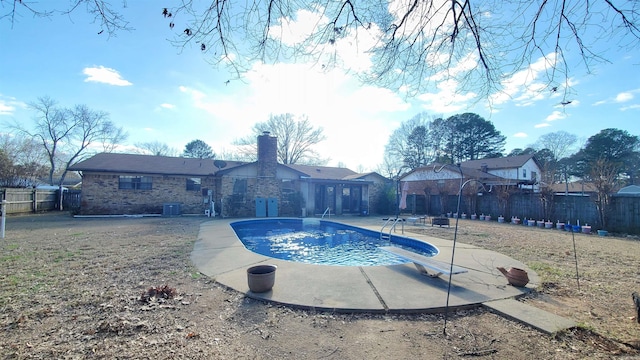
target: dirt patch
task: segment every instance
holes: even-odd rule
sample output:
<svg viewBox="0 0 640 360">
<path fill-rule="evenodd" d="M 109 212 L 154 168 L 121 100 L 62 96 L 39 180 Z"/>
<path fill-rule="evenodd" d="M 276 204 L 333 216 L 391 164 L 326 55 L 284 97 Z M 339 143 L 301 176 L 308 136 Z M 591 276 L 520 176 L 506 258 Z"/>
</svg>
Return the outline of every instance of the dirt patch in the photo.
<svg viewBox="0 0 640 360">
<path fill-rule="evenodd" d="M 7 359 L 38 358 L 78 358 L 303 359 L 474 358 L 503 359 L 529 359 L 634 358 L 640 356 L 640 332 L 631 293 L 640 289 L 640 241 L 575 234 L 578 264 L 577 278 L 571 233 L 475 221 L 461 221 L 457 240 L 504 253 L 527 264 L 541 275 L 542 285 L 522 301 L 576 321 L 580 326 L 552 337 L 482 309 L 466 310 L 448 314 L 445 335 L 443 314 L 383 315 L 324 313 L 292 309 L 252 300 L 239 293 L 224 288 L 198 272 L 191 264 L 189 257 L 202 222 L 209 219 L 183 217 L 169 218 L 73 219 L 67 213 L 8 217 L 5 239 L 1 240 L 0 267 L 0 357 Z M 453 228 L 414 228 L 410 230 L 444 238 L 453 238 Z"/>
</svg>

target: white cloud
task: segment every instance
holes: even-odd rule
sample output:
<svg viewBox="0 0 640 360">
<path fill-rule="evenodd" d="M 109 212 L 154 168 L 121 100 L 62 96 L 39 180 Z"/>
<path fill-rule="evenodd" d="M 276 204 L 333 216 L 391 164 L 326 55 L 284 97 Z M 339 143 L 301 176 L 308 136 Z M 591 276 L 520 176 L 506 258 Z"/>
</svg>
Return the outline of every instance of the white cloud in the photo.
<svg viewBox="0 0 640 360">
<path fill-rule="evenodd" d="M 417 97 L 419 100 L 424 102 L 423 107 L 427 110 L 439 113 L 451 113 L 459 111 L 467 107 L 469 103 L 478 96 L 472 92 L 468 92 L 464 94 L 459 93 L 458 81 L 451 79 L 437 83 L 438 93 L 428 93 L 422 94 Z"/>
<path fill-rule="evenodd" d="M 167 103 L 164 103 L 160 105 L 161 108 L 168 109 L 174 109 L 175 107 L 175 105 Z"/>
<path fill-rule="evenodd" d="M 269 28 L 269 36 L 282 41 L 282 43 L 288 46 L 294 46 L 301 43 L 315 31 L 316 27 L 320 28 L 328 23 L 328 19 L 324 16 L 323 16 L 321 11 L 315 12 L 303 9 L 296 12 L 296 19 L 288 18 L 279 18 L 280 25 L 274 25 Z"/>
<path fill-rule="evenodd" d="M 15 109 L 15 107 L 6 103 L 2 100 L 0 100 L 0 115 L 10 115 L 14 113 Z"/>
<path fill-rule="evenodd" d="M 633 99 L 634 97 L 632 93 L 628 92 L 621 92 L 623 93 L 619 93 L 616 97 L 614 101 L 619 103 L 628 101 Z"/>
<path fill-rule="evenodd" d="M 182 86 L 178 89 L 187 96 L 190 106 L 206 111 L 206 117 L 211 124 L 225 124 L 218 127 L 211 126 L 215 133 L 211 138 L 211 144 L 221 147 L 224 141 L 228 141 L 251 134 L 251 126 L 258 122 L 267 121 L 270 115 L 290 113 L 296 116 L 307 116 L 311 124 L 322 127 L 327 140 L 316 147 L 321 154 L 332 154 L 332 161 L 340 161 L 355 169 L 359 164 L 373 170 L 375 164 L 366 163 L 374 158 L 376 162 L 383 157 L 384 145 L 376 145 L 373 154 L 370 146 L 354 146 L 354 134 L 372 144 L 384 144 L 388 139 L 388 135 L 395 124 L 389 120 L 389 116 L 409 109 L 410 105 L 401 97 L 388 89 L 372 86 L 364 86 L 355 78 L 338 69 L 322 71 L 307 64 L 255 64 L 252 70 L 246 74 L 245 83 L 239 83 L 208 89 Z M 188 111 L 188 105 L 178 102 L 181 111 Z"/>
<path fill-rule="evenodd" d="M 520 138 L 524 138 L 528 137 L 528 134 L 527 134 L 523 132 L 519 132 L 515 134 L 514 133 L 513 137 Z"/>
<path fill-rule="evenodd" d="M 502 88 L 500 91 L 495 93 L 490 96 L 490 103 L 494 105 L 499 105 L 511 100 L 515 100 L 520 102 L 520 106 L 530 106 L 535 102 L 543 99 L 550 94 L 546 93 L 547 84 L 537 81 L 541 74 L 546 73 L 548 69 L 554 65 L 555 55 L 553 53 L 547 56 L 539 58 L 536 62 L 532 63 L 529 67 L 515 73 L 509 78 L 501 82 Z"/>
<path fill-rule="evenodd" d="M 116 86 L 131 86 L 132 83 L 122 78 L 118 71 L 114 69 L 103 67 L 105 66 L 100 66 L 96 67 L 89 67 L 83 69 L 83 74 L 87 75 L 87 78 L 83 81 L 88 82 L 94 82 L 103 83 Z"/>
<path fill-rule="evenodd" d="M 559 120 L 564 119 L 567 117 L 566 113 L 559 111 L 553 111 L 545 120 L 549 122 Z"/>
<path fill-rule="evenodd" d="M 640 104 L 633 104 L 635 105 L 626 106 L 621 108 L 620 110 L 623 111 L 629 110 L 640 109 Z"/>
<path fill-rule="evenodd" d="M 534 126 L 534 128 L 543 128 L 551 126 L 551 124 L 547 123 L 539 123 Z"/>
<path fill-rule="evenodd" d="M 7 97 L 0 94 L 0 115 L 13 115 L 18 107 L 21 108 L 25 108 L 28 106 L 22 102 L 17 100 L 13 97 Z"/>
</svg>

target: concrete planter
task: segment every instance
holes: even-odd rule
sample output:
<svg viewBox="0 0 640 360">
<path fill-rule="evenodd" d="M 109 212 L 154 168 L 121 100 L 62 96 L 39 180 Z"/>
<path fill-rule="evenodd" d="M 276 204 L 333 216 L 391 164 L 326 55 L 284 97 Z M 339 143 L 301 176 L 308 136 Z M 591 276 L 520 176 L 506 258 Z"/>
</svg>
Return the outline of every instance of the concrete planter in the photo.
<svg viewBox="0 0 640 360">
<path fill-rule="evenodd" d="M 277 267 L 274 265 L 257 265 L 247 269 L 248 283 L 249 288 L 251 292 L 257 293 L 261 293 L 266 292 L 271 290 L 274 285 L 275 281 L 275 275 Z"/>
</svg>

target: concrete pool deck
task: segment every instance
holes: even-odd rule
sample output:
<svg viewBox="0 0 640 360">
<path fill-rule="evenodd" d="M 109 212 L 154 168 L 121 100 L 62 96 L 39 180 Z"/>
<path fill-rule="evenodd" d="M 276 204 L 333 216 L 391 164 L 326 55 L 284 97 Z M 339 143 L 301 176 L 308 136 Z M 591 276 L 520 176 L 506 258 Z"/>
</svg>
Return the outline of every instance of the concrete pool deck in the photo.
<svg viewBox="0 0 640 360">
<path fill-rule="evenodd" d="M 393 313 L 442 312 L 445 308 L 449 275 L 433 278 L 420 274 L 412 263 L 386 266 L 334 266 L 303 264 L 271 258 L 251 252 L 245 248 L 229 224 L 240 219 L 215 219 L 202 224 L 191 258 L 195 266 L 203 273 L 226 287 L 245 293 L 249 297 L 302 308 L 342 312 Z M 449 304 L 450 309 L 480 306 L 484 304 L 498 313 L 502 301 L 519 297 L 538 285 L 539 281 L 537 274 L 521 262 L 499 253 L 474 246 L 457 242 L 454 264 L 470 271 L 452 276 Z M 276 281 L 272 290 L 265 293 L 254 293 L 249 290 L 247 280 L 247 268 L 261 264 L 277 264 Z M 450 263 L 453 241 L 427 236 L 405 231 L 404 236 L 422 240 L 434 245 L 441 251 L 434 259 Z M 522 268 L 528 272 L 530 281 L 525 289 L 508 285 L 506 278 L 497 270 L 496 266 Z M 326 219 L 380 232 L 383 222 L 375 217 L 346 217 Z M 562 327 L 569 327 L 570 323 L 562 323 Z M 412 225 L 405 225 L 405 230 L 409 230 Z M 401 228 L 396 234 L 401 235 Z"/>
</svg>

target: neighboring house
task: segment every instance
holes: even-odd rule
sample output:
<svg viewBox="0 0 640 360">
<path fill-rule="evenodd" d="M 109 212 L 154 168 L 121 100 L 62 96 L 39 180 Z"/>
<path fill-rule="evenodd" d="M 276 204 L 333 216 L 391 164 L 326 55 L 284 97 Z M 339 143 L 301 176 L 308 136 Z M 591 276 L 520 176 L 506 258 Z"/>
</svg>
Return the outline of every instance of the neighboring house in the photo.
<svg viewBox="0 0 640 360">
<path fill-rule="evenodd" d="M 206 210 L 211 214 L 234 217 L 289 216 L 322 215 L 328 207 L 332 214 L 369 214 L 375 194 L 383 187 L 386 179 L 374 173 L 360 174 L 345 168 L 278 164 L 277 159 L 277 139 L 266 132 L 258 137 L 258 160 L 251 163 L 205 159 L 182 158 L 126 154 L 102 153 L 72 166 L 69 170 L 82 172 L 82 197 L 80 214 L 129 214 L 152 213 L 175 214 L 204 214 Z"/>
<path fill-rule="evenodd" d="M 415 169 L 403 176 L 399 181 L 408 183 L 409 193 L 442 194 L 456 194 L 459 190 L 461 175 L 465 180 L 474 179 L 478 181 L 474 188 L 479 188 L 485 191 L 490 191 L 494 186 L 509 187 L 532 190 L 538 193 L 541 169 L 538 163 L 532 155 L 522 155 L 518 156 L 467 161 L 458 165 L 443 165 L 437 163 Z"/>
<path fill-rule="evenodd" d="M 572 196 L 591 196 L 597 192 L 596 188 L 591 182 L 577 181 L 578 182 L 559 183 L 548 185 L 554 195 L 565 196 L 563 195 Z"/>
</svg>

